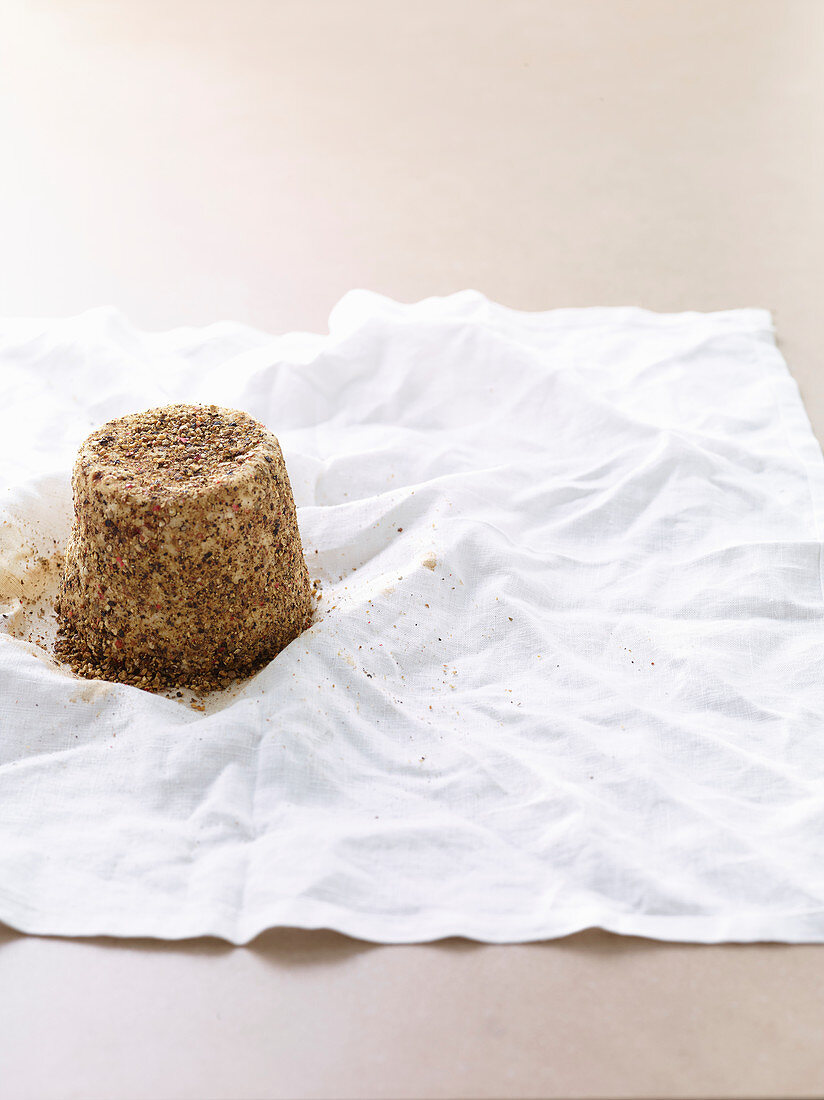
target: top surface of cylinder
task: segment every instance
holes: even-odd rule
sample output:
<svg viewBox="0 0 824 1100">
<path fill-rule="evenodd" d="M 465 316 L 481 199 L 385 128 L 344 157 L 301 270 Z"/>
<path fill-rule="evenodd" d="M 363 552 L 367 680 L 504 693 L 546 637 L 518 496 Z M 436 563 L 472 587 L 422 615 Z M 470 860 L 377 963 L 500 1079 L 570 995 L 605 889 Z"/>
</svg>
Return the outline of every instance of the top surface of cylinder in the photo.
<svg viewBox="0 0 824 1100">
<path fill-rule="evenodd" d="M 102 489 L 105 483 L 121 483 L 132 495 L 144 493 L 148 495 L 189 493 L 226 483 L 242 476 L 242 469 L 248 461 L 270 456 L 276 441 L 265 427 L 245 413 L 212 405 L 207 406 L 178 404 L 148 410 L 108 422 L 89 436 L 78 458 L 77 472 L 89 478 Z"/>
</svg>

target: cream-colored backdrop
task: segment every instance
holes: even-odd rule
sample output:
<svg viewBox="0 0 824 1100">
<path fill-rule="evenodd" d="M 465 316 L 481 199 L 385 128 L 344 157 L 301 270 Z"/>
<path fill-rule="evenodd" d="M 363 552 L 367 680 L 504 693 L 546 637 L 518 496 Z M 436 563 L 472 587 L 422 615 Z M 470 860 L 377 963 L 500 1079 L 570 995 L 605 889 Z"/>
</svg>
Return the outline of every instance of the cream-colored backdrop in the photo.
<svg viewBox="0 0 824 1100">
<path fill-rule="evenodd" d="M 149 329 L 232 317 L 275 331 L 324 328 L 329 309 L 346 289 L 362 285 L 407 300 L 472 286 L 515 308 L 634 303 L 662 310 L 768 306 L 820 438 L 824 438 L 824 283 L 824 0 L 159 0 L 0 0 L 0 314 L 56 315 L 113 303 Z M 328 933 L 272 932 L 244 951 L 205 941 L 184 945 L 33 939 L 0 932 L 0 1098 L 455 1097 L 820 1095 L 824 1079 L 824 947 L 663 945 L 590 933 L 549 944 L 499 948 L 460 943 L 398 948 L 371 947 Z"/>
</svg>

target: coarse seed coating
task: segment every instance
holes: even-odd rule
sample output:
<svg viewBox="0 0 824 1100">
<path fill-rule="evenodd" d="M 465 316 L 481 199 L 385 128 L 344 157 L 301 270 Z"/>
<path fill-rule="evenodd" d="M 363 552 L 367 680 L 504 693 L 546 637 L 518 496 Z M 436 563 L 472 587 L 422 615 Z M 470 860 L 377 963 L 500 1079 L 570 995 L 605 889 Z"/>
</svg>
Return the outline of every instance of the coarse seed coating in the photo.
<svg viewBox="0 0 824 1100">
<path fill-rule="evenodd" d="M 72 478 L 75 516 L 56 605 L 59 627 L 56 652 L 80 674 L 155 688 L 185 686 L 201 692 L 220 687 L 261 667 L 312 623 L 312 596 L 288 474 L 277 438 L 244 412 L 217 407 L 177 404 L 112 420 L 88 436 L 77 455 Z"/>
</svg>

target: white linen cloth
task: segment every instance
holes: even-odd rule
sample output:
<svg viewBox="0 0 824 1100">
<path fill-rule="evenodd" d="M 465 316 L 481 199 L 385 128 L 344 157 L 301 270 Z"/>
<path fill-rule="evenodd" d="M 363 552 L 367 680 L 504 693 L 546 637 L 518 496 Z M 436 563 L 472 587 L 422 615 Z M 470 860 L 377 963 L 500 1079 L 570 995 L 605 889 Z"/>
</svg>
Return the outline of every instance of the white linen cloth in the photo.
<svg viewBox="0 0 824 1100">
<path fill-rule="evenodd" d="M 327 927 L 375 942 L 417 941 L 458 934 L 492 942 L 560 936 L 589 926 L 677 940 L 824 940 L 824 607 L 821 552 L 824 464 L 794 383 L 774 343 L 770 316 L 759 310 L 660 315 L 629 307 L 516 313 L 471 291 L 409 305 L 354 290 L 332 311 L 329 336 L 272 336 L 232 323 L 143 334 L 107 308 L 67 320 L 0 322 L 0 480 L 0 844 L 0 921 L 33 933 L 179 938 L 209 933 L 242 944 L 270 926 Z M 257 676 L 196 710 L 182 699 L 72 677 L 35 642 L 49 629 L 18 597 L 52 598 L 53 583 L 26 551 L 48 552 L 68 534 L 72 459 L 85 434 L 111 417 L 179 400 L 244 408 L 278 434 L 287 459 L 310 573 L 325 583 L 318 621 Z"/>
</svg>

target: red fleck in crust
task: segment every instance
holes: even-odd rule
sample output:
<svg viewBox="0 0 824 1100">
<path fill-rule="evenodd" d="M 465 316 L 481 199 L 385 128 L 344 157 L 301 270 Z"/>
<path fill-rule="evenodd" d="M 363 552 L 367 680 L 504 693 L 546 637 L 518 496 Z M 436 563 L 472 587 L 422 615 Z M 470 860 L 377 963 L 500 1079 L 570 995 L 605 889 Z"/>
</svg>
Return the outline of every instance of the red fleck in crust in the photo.
<svg viewBox="0 0 824 1100">
<path fill-rule="evenodd" d="M 75 518 L 56 607 L 60 624 L 56 652 L 81 674 L 155 689 L 183 685 L 202 692 L 220 687 L 263 666 L 312 622 L 312 596 L 289 479 L 278 441 L 266 428 L 243 412 L 211 406 L 173 405 L 111 421 L 90 435 L 79 451 L 72 476 Z"/>
</svg>

